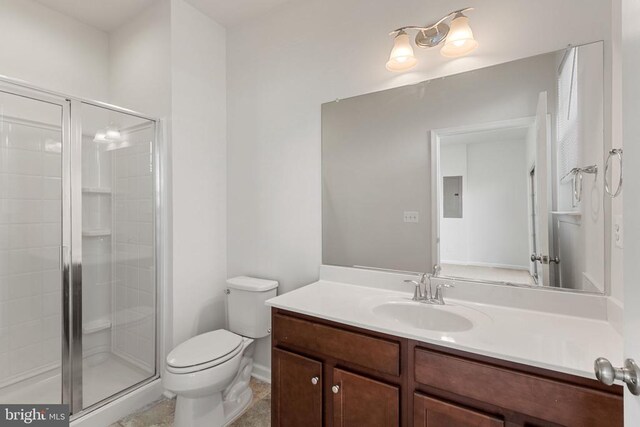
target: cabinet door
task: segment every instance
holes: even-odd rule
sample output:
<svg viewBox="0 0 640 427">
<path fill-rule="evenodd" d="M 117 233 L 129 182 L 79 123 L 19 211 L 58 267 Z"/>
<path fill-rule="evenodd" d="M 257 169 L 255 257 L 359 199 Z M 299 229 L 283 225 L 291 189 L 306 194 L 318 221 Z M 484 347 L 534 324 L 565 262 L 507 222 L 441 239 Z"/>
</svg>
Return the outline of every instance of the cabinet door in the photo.
<svg viewBox="0 0 640 427">
<path fill-rule="evenodd" d="M 418 394 L 414 394 L 414 427 L 500 427 L 504 426 L 504 422 L 499 419 L 452 404 Z"/>
<path fill-rule="evenodd" d="M 331 389 L 333 396 L 333 419 L 335 427 L 390 427 L 399 425 L 399 387 L 389 385 L 335 368 L 333 368 L 333 382 Z"/>
<path fill-rule="evenodd" d="M 292 353 L 273 348 L 272 375 L 272 422 L 273 426 L 286 427 L 297 427 L 302 426 L 309 427 L 322 426 L 322 364 L 317 361 Z"/>
</svg>

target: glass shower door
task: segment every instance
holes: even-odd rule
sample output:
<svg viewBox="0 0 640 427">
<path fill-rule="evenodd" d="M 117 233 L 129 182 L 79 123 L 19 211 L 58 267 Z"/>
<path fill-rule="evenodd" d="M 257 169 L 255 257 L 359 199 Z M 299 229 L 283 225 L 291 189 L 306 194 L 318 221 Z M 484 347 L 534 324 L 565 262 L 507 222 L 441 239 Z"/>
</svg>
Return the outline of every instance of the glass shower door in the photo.
<svg viewBox="0 0 640 427">
<path fill-rule="evenodd" d="M 82 408 L 87 408 L 156 375 L 156 304 L 154 186 L 154 162 L 155 122 L 133 115 L 86 103 L 80 103 L 81 144 L 82 256 Z"/>
<path fill-rule="evenodd" d="M 68 105 L 62 100 L 36 99 L 30 96 L 0 90 L 0 403 L 61 403 L 63 399 L 63 355 L 67 349 L 63 332 L 63 296 L 62 247 L 68 243 L 63 240 L 63 127 Z"/>
<path fill-rule="evenodd" d="M 0 79 L 0 403 L 68 403 L 72 415 L 81 415 L 157 377 L 156 205 L 159 199 L 156 187 L 156 122 L 121 109 L 50 94 Z"/>
</svg>

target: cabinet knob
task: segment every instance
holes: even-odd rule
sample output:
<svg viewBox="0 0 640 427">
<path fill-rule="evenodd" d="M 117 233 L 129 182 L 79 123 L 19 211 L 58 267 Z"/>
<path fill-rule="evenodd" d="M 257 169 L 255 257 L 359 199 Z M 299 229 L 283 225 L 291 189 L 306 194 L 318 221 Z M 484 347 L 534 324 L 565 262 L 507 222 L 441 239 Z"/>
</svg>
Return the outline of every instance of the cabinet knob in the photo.
<svg viewBox="0 0 640 427">
<path fill-rule="evenodd" d="M 314 385 L 317 385 L 319 381 L 319 377 L 316 376 L 311 379 L 311 383 Z"/>
<path fill-rule="evenodd" d="M 335 385 L 333 386 L 332 387 L 332 391 L 335 395 L 336 394 L 339 392 L 340 388 L 340 386 L 339 385 Z"/>
</svg>

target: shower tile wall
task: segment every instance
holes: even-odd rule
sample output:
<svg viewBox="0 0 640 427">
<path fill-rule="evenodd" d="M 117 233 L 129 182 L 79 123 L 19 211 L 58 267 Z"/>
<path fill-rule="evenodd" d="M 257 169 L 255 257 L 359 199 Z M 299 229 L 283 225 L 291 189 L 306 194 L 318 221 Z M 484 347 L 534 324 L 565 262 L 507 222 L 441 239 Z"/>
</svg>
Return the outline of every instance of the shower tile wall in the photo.
<svg viewBox="0 0 640 427">
<path fill-rule="evenodd" d="M 59 130 L 27 122 L 12 122 L 5 118 L 0 129 L 0 388 L 60 365 L 61 328 L 61 274 L 59 268 L 59 247 L 61 239 L 61 138 Z"/>
<path fill-rule="evenodd" d="M 148 127 L 127 134 L 127 139 L 133 144 L 129 147 L 114 150 L 114 181 L 116 185 L 114 195 L 115 210 L 114 233 L 116 270 L 115 305 L 115 325 L 113 339 L 114 352 L 150 372 L 154 371 L 155 347 L 155 297 L 154 237 L 152 152 L 151 145 L 154 135 Z"/>
</svg>

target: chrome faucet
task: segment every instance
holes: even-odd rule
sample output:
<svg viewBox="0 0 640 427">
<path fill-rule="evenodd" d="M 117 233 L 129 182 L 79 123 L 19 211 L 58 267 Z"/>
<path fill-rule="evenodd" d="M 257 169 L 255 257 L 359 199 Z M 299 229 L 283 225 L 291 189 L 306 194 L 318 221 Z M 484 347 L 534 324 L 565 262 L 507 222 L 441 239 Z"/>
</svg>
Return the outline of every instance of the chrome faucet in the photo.
<svg viewBox="0 0 640 427">
<path fill-rule="evenodd" d="M 411 300 L 430 304 L 445 305 L 443 297 L 443 288 L 450 288 L 454 287 L 452 284 L 441 283 L 436 286 L 436 291 L 434 296 L 432 289 L 432 279 L 435 275 L 427 273 L 423 273 L 419 276 L 419 280 L 404 280 L 405 283 L 411 283 L 415 285 L 414 294 Z M 434 267 L 434 272 L 439 272 L 439 266 Z"/>
<path fill-rule="evenodd" d="M 414 294 L 412 301 L 423 301 L 427 298 L 426 291 L 426 280 L 427 274 L 423 272 L 420 276 L 419 280 L 413 280 L 409 279 L 403 281 L 406 283 L 411 283 L 415 285 Z M 431 290 L 429 286 L 429 299 L 431 296 L 430 292 Z"/>
<path fill-rule="evenodd" d="M 454 285 L 443 283 L 441 283 L 436 286 L 436 291 L 434 299 L 433 298 L 432 303 L 441 305 L 445 305 L 445 303 L 443 297 L 443 288 L 450 288 L 454 287 Z"/>
<path fill-rule="evenodd" d="M 442 268 L 439 264 L 435 264 L 433 267 L 433 271 L 432 276 L 434 277 L 438 277 L 440 273 Z"/>
<path fill-rule="evenodd" d="M 408 279 L 403 281 L 406 283 L 410 283 L 415 285 L 414 294 L 412 300 L 415 301 L 420 301 L 424 298 L 421 287 L 421 283 L 420 282 L 415 280 Z"/>
</svg>

